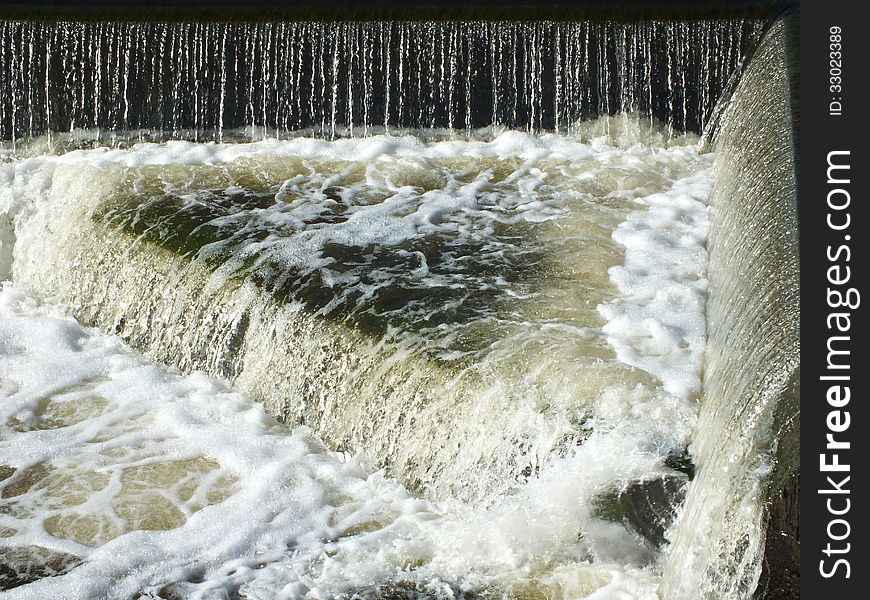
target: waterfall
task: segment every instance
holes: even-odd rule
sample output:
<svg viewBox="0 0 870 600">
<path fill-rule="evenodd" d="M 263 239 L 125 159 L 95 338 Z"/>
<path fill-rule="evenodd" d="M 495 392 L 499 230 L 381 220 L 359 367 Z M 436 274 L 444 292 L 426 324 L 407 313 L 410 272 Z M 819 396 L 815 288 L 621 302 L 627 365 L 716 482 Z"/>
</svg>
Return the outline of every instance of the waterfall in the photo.
<svg viewBox="0 0 870 600">
<path fill-rule="evenodd" d="M 711 203 L 711 219 L 707 357 L 705 363 L 704 398 L 692 449 L 698 472 L 690 488 L 683 514 L 674 534 L 663 590 L 665 598 L 748 598 L 754 592 L 762 570 L 769 489 L 774 472 L 789 473 L 796 469 L 793 456 L 783 465 L 777 457 L 777 451 L 792 444 L 797 433 L 793 422 L 799 413 L 795 389 L 799 371 L 799 330 L 800 314 L 797 233 L 797 197 L 786 47 L 785 21 L 778 21 L 764 38 L 723 111 L 715 142 L 714 188 Z M 788 558 L 777 557 L 775 562 L 784 563 Z"/>
<path fill-rule="evenodd" d="M 688 24 L 680 22 L 348 22 L 180 23 L 0 21 L 0 138 L 6 140 L 77 129 L 142 130 L 167 138 L 222 140 L 225 131 L 248 127 L 270 137 L 302 128 L 321 136 L 365 135 L 374 127 L 471 129 L 491 125 L 520 129 L 569 131 L 578 121 L 594 116 L 630 111 L 648 115 L 681 131 L 699 131 L 707 124 L 719 93 L 762 28 L 761 20 L 721 20 Z"/>
<path fill-rule="evenodd" d="M 163 364 L 148 372 L 175 392 L 152 401 L 155 414 L 184 401 L 183 386 L 232 387 L 239 405 L 254 399 L 281 422 L 250 416 L 258 436 L 311 438 L 312 479 L 330 479 L 317 466 L 347 460 L 374 491 L 359 523 L 297 538 L 262 520 L 260 529 L 281 540 L 260 563 L 225 570 L 236 557 L 208 558 L 188 582 L 155 562 L 147 585 L 220 586 L 265 597 L 304 580 L 325 597 L 397 589 L 397 597 L 460 592 L 515 596 L 657 594 L 668 600 L 748 599 L 763 580 L 768 504 L 795 470 L 787 455 L 795 440 L 799 336 L 796 195 L 783 21 L 721 19 L 692 21 L 494 21 L 0 22 L 0 273 L 11 281 L 1 307 L 20 328 L 54 318 L 47 331 L 66 332 L 70 365 L 91 337 L 61 311 L 146 355 L 120 361 L 108 341 L 90 381 L 25 399 L 5 421 L 17 439 L 38 439 L 41 425 L 72 398 L 94 403 L 92 419 L 134 408 L 121 387 L 106 398 L 86 395 L 109 380 L 116 363 L 133 372 L 149 360 Z M 15 455 L 13 439 L 0 466 L 0 511 L 14 526 L 0 531 L 19 547 L 25 573 L 36 549 L 83 533 L 45 526 L 32 515 L 57 475 L 80 480 L 75 459 L 53 467 L 50 444 L 32 464 Z M 37 350 L 51 343 L 8 327 L 20 340 L 0 349 L 34 372 L 58 358 Z M 98 549 L 68 545 L 56 582 L 36 581 L 46 589 L 101 565 Z M 208 453 L 190 463 L 227 485 L 212 505 L 235 493 L 238 464 Z M 321 500 L 331 526 L 359 492 L 335 480 Z M 105 419 L 113 435 L 137 437 L 141 422 Z M 66 440 L 69 456 L 86 455 L 100 436 Z M 308 480 L 304 474 L 275 485 L 275 498 Z M 121 567 L 123 584 L 144 590 L 134 567 Z M 401 511 L 382 510 L 380 493 L 401 498 Z M 27 387 L 7 378 L 0 388 L 9 398 Z M 45 510 L 77 512 L 63 497 Z M 146 424 L 160 446 L 165 422 Z M 367 580 L 358 582 L 348 564 L 362 565 Z M 198 522 L 183 513 L 170 527 Z M 243 537 L 258 548 L 257 526 Z"/>
<path fill-rule="evenodd" d="M 603 150 L 576 164 L 573 157 L 591 152 L 581 141 L 507 133 L 492 141 L 434 142 L 431 149 L 412 138 L 393 144 L 378 138 L 315 142 L 309 139 L 207 147 L 182 141 L 125 150 L 105 163 L 97 153 L 81 163 L 48 160 L 40 170 L 52 183 L 46 190 L 33 183 L 17 192 L 32 199 L 34 214 L 20 217 L 13 269 L 16 282 L 62 305 L 83 322 L 118 335 L 160 361 L 226 378 L 287 423 L 308 425 L 333 447 L 366 452 L 406 484 L 434 496 L 486 500 L 499 495 L 583 442 L 594 403 L 608 388 L 642 386 L 655 396 L 655 378 L 617 360 L 603 338 L 596 307 L 614 294 L 607 273 L 621 257 L 609 234 L 633 204 L 607 198 L 612 185 L 630 197 L 668 191 L 675 181 L 704 166 L 706 159 L 683 147 L 631 153 Z"/>
</svg>

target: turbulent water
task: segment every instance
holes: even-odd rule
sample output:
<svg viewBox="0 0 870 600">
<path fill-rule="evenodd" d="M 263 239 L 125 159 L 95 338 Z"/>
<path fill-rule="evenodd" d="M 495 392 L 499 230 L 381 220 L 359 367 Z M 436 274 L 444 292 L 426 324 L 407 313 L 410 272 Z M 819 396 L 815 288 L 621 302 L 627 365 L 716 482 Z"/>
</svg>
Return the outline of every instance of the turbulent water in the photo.
<svg viewBox="0 0 870 600">
<path fill-rule="evenodd" d="M 710 192 L 711 156 L 698 154 L 693 137 L 672 138 L 643 117 L 624 115 L 583 124 L 571 136 L 486 129 L 458 138 L 445 131 L 329 141 L 302 137 L 235 144 L 149 143 L 113 147 L 72 139 L 5 153 L 0 168 L 0 266 L 6 279 L 0 325 L 0 507 L 4 585 L 36 581 L 11 593 L 25 597 L 169 596 L 270 598 L 381 597 L 656 597 L 668 524 L 692 471 L 684 453 L 695 421 L 704 338 L 706 200 Z"/>
<path fill-rule="evenodd" d="M 679 535 L 675 536 L 664 592 L 666 597 L 699 598 L 745 597 L 754 592 L 765 560 L 775 565 L 776 561 L 797 561 L 797 556 L 788 556 L 782 541 L 765 542 L 763 533 L 770 511 L 775 514 L 783 475 L 798 468 L 797 459 L 788 455 L 788 448 L 799 439 L 800 302 L 797 201 L 794 142 L 786 62 L 788 58 L 785 22 L 779 22 L 762 42 L 724 113 L 716 144 L 715 189 L 711 198 L 710 271 L 710 301 L 707 309 L 709 346 L 705 366 L 704 399 L 692 451 L 700 471 L 688 497 Z M 790 597 L 797 594 L 796 580 L 789 585 L 784 574 L 778 573 L 770 592 Z M 780 533 L 770 529 L 767 533 L 799 546 L 797 521 L 787 519 L 789 529 Z M 697 537 L 692 532 L 700 530 L 710 532 L 712 538 Z M 796 503 L 796 489 L 784 497 Z"/>
</svg>

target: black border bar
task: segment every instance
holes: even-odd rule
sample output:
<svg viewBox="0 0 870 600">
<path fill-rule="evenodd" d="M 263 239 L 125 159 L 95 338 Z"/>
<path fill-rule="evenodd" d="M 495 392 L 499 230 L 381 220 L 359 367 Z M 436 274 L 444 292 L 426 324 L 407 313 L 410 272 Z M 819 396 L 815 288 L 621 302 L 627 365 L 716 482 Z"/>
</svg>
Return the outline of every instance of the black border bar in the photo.
<svg viewBox="0 0 870 600">
<path fill-rule="evenodd" d="M 273 21 L 318 20 L 343 21 L 388 20 L 590 20 L 632 21 L 649 19 L 680 20 L 731 18 L 771 18 L 796 5 L 796 0 L 734 0 L 719 2 L 712 0 L 631 0 L 623 1 L 589 0 L 554 0 L 509 2 L 494 0 L 422 0 L 418 2 L 397 0 L 383 0 L 367 3 L 351 0 L 195 0 L 184 2 L 165 0 L 102 0 L 90 3 L 67 0 L 49 0 L 45 2 L 21 0 L 0 0 L 0 18 L 20 20 L 112 20 L 151 21 Z"/>
<path fill-rule="evenodd" d="M 868 234 L 870 227 L 867 121 L 870 102 L 866 82 L 866 63 L 870 48 L 865 12 L 861 3 L 842 0 L 812 0 L 801 5 L 800 72 L 800 153 L 799 186 L 801 222 L 800 238 L 802 290 L 801 307 L 802 380 L 801 385 L 801 592 L 805 597 L 843 600 L 866 598 L 870 576 L 868 566 L 868 484 L 867 463 L 870 420 L 865 346 L 869 343 L 866 312 L 868 260 Z"/>
</svg>

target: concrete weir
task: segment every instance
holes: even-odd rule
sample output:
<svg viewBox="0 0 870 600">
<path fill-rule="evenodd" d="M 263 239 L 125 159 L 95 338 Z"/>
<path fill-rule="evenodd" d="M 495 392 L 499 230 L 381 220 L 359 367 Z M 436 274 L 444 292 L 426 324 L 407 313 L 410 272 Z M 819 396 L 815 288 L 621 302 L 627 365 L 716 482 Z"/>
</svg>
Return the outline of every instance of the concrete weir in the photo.
<svg viewBox="0 0 870 600">
<path fill-rule="evenodd" d="M 792 125 L 793 109 L 789 91 L 790 40 L 795 24 L 789 18 L 776 22 L 762 40 L 722 114 L 714 142 L 716 152 L 709 244 L 708 348 L 704 366 L 704 399 L 692 450 L 698 469 L 680 518 L 672 534 L 672 545 L 661 596 L 670 600 L 697 598 L 797 598 L 799 575 L 798 491 L 799 487 L 799 285 L 796 156 Z"/>
<path fill-rule="evenodd" d="M 770 22 L 761 11 L 735 20 L 712 15 L 586 15 L 583 20 L 528 21 L 514 15 L 504 21 L 340 20 L 202 21 L 0 21 L 0 137 L 12 150 L 0 171 L 0 273 L 38 299 L 59 304 L 80 322 L 117 336 L 155 361 L 225 379 L 288 426 L 304 425 L 327 448 L 358 453 L 415 496 L 476 510 L 530 517 L 518 541 L 537 540 L 549 568 L 596 591 L 611 559 L 649 580 L 647 591 L 663 600 L 775 600 L 799 597 L 799 435 L 800 317 L 798 227 L 794 15 Z M 707 281 L 687 305 L 668 303 L 653 316 L 694 313 L 696 358 L 707 336 L 697 425 L 697 362 L 691 362 L 692 388 L 673 403 L 657 373 L 615 357 L 601 310 L 617 293 L 611 270 L 626 261 L 613 233 L 634 217 L 637 198 L 681 192 L 697 173 L 706 201 L 713 162 L 706 261 L 690 275 Z M 74 560 L 6 553 L 0 560 L 19 586 L 73 570 Z M 442 577 L 437 559 L 401 559 L 414 568 L 391 576 L 368 597 L 420 596 L 426 572 Z M 706 224 L 705 203 L 651 229 L 678 233 L 663 242 L 677 247 L 690 236 L 693 214 Z M 599 127 L 640 136 L 632 146 L 601 150 L 579 139 Z M 511 597 L 550 597 L 547 576 L 509 583 Z M 679 133 L 710 131 L 714 160 Z M 0 493 L 16 481 L 0 469 Z M 440 530 L 426 551 L 439 558 Z M 560 154 L 544 144 L 575 144 Z M 703 259 L 703 234 L 694 247 Z"/>
</svg>

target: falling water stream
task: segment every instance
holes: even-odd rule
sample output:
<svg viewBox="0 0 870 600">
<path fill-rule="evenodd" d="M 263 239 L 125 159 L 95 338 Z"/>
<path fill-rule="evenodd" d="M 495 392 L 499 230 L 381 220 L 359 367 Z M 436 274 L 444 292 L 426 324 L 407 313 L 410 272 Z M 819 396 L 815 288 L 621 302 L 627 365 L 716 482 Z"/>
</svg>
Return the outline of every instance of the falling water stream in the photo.
<svg viewBox="0 0 870 600">
<path fill-rule="evenodd" d="M 675 590 L 671 541 L 692 548 L 679 528 L 683 499 L 696 497 L 694 456 L 707 336 L 708 206 L 722 159 L 697 135 L 734 118 L 718 100 L 735 89 L 746 56 L 766 28 L 760 20 L 687 22 L 546 22 L 0 23 L 0 239 L 0 473 L 0 584 L 15 597 L 76 598 L 657 598 L 662 589 Z M 749 598 L 757 572 L 717 585 L 730 598 Z"/>
<path fill-rule="evenodd" d="M 319 136 L 365 135 L 388 128 L 469 130 L 491 124 L 529 131 L 552 130 L 569 134 L 580 120 L 597 115 L 639 111 L 677 131 L 703 129 L 724 86 L 763 27 L 758 20 L 717 21 L 612 23 L 608 22 L 379 22 L 180 23 L 53 23 L 4 21 L 0 26 L 0 139 L 15 139 L 44 133 L 76 130 L 145 131 L 150 135 L 220 141 L 225 131 L 252 126 L 265 137 L 306 129 Z"/>
</svg>

